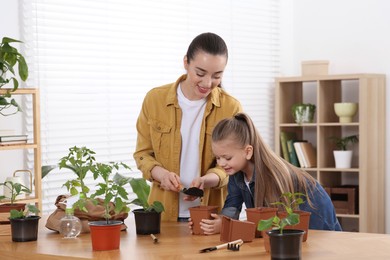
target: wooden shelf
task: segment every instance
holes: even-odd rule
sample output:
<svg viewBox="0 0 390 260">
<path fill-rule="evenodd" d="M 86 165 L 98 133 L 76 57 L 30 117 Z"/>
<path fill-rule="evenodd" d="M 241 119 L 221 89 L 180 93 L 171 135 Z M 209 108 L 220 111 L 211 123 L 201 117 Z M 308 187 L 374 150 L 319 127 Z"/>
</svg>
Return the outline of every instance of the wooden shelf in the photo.
<svg viewBox="0 0 390 260">
<path fill-rule="evenodd" d="M 42 213 L 41 176 L 41 156 L 40 133 L 40 108 L 39 89 L 35 88 L 20 88 L 12 93 L 12 95 L 32 95 L 31 103 L 32 101 L 33 127 L 33 138 L 30 143 L 24 144 L 0 145 L 0 151 L 4 152 L 8 150 L 33 149 L 34 155 L 34 165 L 32 170 L 33 174 L 33 190 L 34 196 L 24 199 L 16 201 L 19 203 L 35 203 L 38 207 Z M 4 94 L 11 89 L 4 88 L 6 89 L 0 89 L 0 94 Z M 5 203 L 2 200 L 0 203 Z"/>
<path fill-rule="evenodd" d="M 342 75 L 326 75 L 295 77 L 286 77 L 276 78 L 275 119 L 275 152 L 282 156 L 280 138 L 280 131 L 294 132 L 298 139 L 307 139 L 315 148 L 317 156 L 317 167 L 305 169 L 325 187 L 335 187 L 346 184 L 346 179 L 352 178 L 359 186 L 359 214 L 354 215 L 344 214 L 336 214 L 340 218 L 350 218 L 357 219 L 358 225 L 355 229 L 364 232 L 385 233 L 385 214 L 384 210 L 385 202 L 385 141 L 386 121 L 385 113 L 386 109 L 385 74 L 344 74 Z M 346 133 L 359 135 L 359 143 L 354 145 L 354 155 L 352 168 L 346 169 L 335 168 L 333 153 L 334 145 L 328 138 L 332 136 L 345 136 Z M 314 122 L 298 125 L 294 120 L 290 108 L 297 103 L 314 103 L 316 107 Z M 339 102 L 358 102 L 358 111 L 352 123 L 340 123 L 338 118 L 334 112 L 333 104 Z"/>
</svg>

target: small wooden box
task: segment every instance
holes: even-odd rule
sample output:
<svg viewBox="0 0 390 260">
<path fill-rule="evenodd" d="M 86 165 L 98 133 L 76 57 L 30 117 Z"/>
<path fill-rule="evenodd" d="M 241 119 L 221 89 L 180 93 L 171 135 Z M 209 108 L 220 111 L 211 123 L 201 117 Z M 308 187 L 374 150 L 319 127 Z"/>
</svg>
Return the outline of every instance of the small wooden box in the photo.
<svg viewBox="0 0 390 260">
<path fill-rule="evenodd" d="M 325 188 L 326 191 L 330 197 L 332 201 L 336 211 L 336 213 L 341 214 L 358 214 L 359 212 L 358 190 L 358 186 L 354 185 L 346 185 L 338 187 Z"/>
<path fill-rule="evenodd" d="M 303 76 L 318 75 L 328 75 L 328 71 L 329 61 L 323 60 L 314 60 L 312 61 L 302 61 L 301 65 L 302 67 L 302 74 Z"/>
</svg>

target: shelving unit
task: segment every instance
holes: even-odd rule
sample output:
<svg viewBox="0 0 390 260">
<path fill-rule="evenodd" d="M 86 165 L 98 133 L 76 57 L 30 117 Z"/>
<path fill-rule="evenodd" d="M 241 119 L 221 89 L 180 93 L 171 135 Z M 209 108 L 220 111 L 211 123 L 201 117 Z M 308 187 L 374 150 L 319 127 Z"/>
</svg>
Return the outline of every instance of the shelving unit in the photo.
<svg viewBox="0 0 390 260">
<path fill-rule="evenodd" d="M 276 78 L 275 119 L 275 151 L 281 156 L 280 131 L 295 132 L 298 139 L 305 139 L 312 143 L 316 150 L 317 158 L 317 167 L 305 169 L 325 187 L 336 187 L 342 185 L 354 184 L 359 186 L 358 194 L 359 206 L 359 214 L 336 214 L 345 230 L 376 233 L 385 233 L 385 227 L 385 129 L 386 125 L 385 74 L 347 74 L 345 75 L 328 75 Z M 340 136 L 359 134 L 359 142 L 354 145 L 354 155 L 351 169 L 341 169 L 335 168 L 333 153 L 335 147 L 329 136 Z M 316 110 L 314 122 L 299 125 L 295 123 L 291 111 L 292 105 L 298 103 L 312 103 L 316 104 Z M 358 111 L 352 123 L 339 123 L 339 119 L 335 113 L 332 105 L 337 102 L 358 102 Z"/>
<path fill-rule="evenodd" d="M 33 150 L 34 154 L 33 183 L 33 190 L 30 196 L 29 196 L 24 199 L 17 200 L 18 203 L 35 203 L 42 213 L 41 181 L 41 156 L 40 133 L 40 112 L 39 93 L 39 89 L 31 88 L 22 88 L 24 89 L 19 89 L 12 93 L 12 95 L 32 95 L 33 122 L 33 137 L 32 142 L 25 144 L 4 145 L 0 145 L 0 152 L 2 153 L 5 151 L 20 149 L 29 149 Z M 0 89 L 0 94 L 5 94 L 8 89 Z M 4 199 L 0 204 L 7 203 Z"/>
</svg>

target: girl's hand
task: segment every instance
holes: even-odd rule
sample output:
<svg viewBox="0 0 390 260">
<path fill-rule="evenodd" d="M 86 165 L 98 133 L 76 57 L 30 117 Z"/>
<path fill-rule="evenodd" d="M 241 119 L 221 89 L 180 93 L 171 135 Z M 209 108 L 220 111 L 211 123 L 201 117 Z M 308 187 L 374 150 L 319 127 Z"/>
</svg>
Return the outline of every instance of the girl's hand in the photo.
<svg viewBox="0 0 390 260">
<path fill-rule="evenodd" d="M 216 234 L 220 233 L 222 221 L 222 219 L 218 214 L 212 213 L 211 216 L 214 219 L 202 219 L 201 223 L 200 224 L 201 229 L 203 230 L 205 235 L 209 235 Z"/>
</svg>

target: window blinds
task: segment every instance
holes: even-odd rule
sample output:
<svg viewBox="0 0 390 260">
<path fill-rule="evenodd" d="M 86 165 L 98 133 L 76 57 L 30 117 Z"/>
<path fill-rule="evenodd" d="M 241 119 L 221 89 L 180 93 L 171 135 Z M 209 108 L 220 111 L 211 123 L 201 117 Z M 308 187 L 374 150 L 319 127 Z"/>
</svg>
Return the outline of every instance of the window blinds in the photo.
<svg viewBox="0 0 390 260">
<path fill-rule="evenodd" d="M 30 70 L 29 87 L 39 87 L 41 94 L 41 125 L 42 165 L 55 164 L 68 153 L 68 148 L 74 146 L 86 146 L 96 152 L 98 161 L 122 161 L 131 165 L 134 176 L 140 176 L 132 157 L 136 140 L 136 121 L 145 93 L 152 88 L 174 81 L 184 72 L 183 57 L 191 40 L 198 34 L 208 31 L 217 33 L 226 40 L 229 50 L 229 59 L 223 81 L 224 88 L 241 101 L 245 110 L 253 119 L 264 139 L 273 146 L 273 121 L 274 77 L 279 73 L 279 1 L 273 0 L 226 1 L 222 0 L 195 1 L 185 0 L 150 0 L 146 1 L 112 0 L 23 0 L 20 5 L 22 37 L 26 46 L 26 55 Z M 70 172 L 56 170 L 43 179 L 42 186 L 44 214 L 53 211 L 56 196 L 67 191 L 60 186 L 67 180 L 74 177 Z M 32 130 L 31 120 L 27 119 L 27 132 Z M 30 153 L 27 157 L 30 167 L 34 161 Z M 92 178 L 87 182 L 93 186 Z"/>
</svg>

